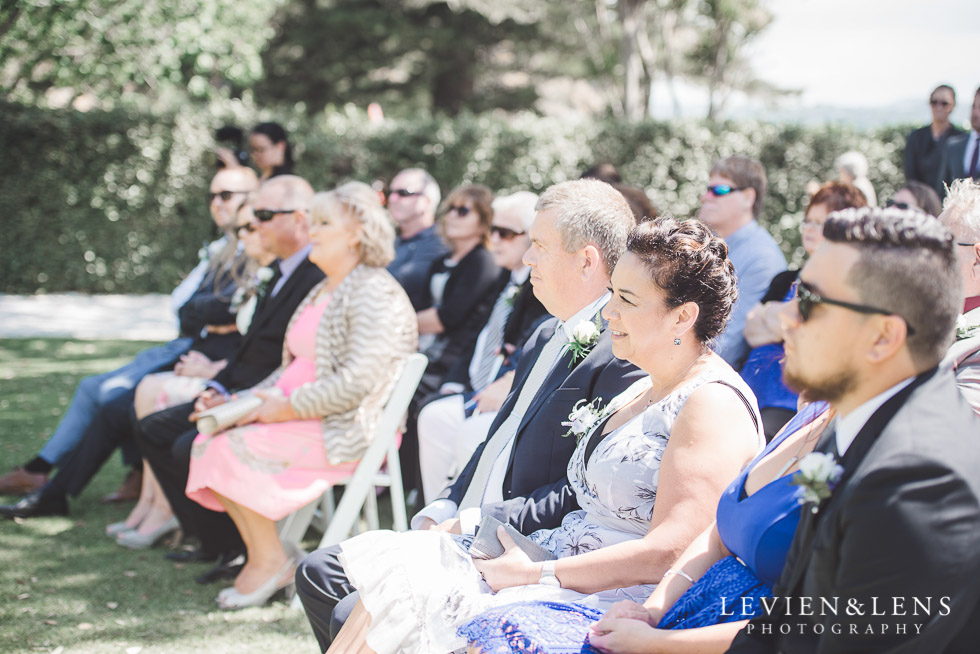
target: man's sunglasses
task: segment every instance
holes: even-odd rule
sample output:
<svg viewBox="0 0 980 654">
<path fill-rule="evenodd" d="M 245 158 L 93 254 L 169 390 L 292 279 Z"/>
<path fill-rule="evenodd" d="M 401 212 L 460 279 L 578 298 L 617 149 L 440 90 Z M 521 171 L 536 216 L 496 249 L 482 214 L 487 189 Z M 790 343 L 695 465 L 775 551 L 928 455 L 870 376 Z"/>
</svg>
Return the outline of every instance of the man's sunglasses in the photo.
<svg viewBox="0 0 980 654">
<path fill-rule="evenodd" d="M 455 212 L 459 217 L 466 217 L 473 209 L 469 207 L 461 205 L 453 205 L 449 206 L 446 213 L 451 213 Z"/>
<path fill-rule="evenodd" d="M 254 217 L 261 222 L 267 222 L 272 220 L 277 214 L 282 214 L 295 213 L 296 209 L 263 209 L 259 210 L 253 210 Z"/>
<path fill-rule="evenodd" d="M 867 314 L 898 315 L 893 312 L 874 307 L 826 298 L 813 291 L 807 284 L 801 281 L 797 288 L 797 306 L 802 322 L 806 322 L 810 317 L 813 307 L 820 304 L 832 305 L 858 312 Z M 908 335 L 913 335 L 915 332 L 912 326 L 903 318 L 906 322 Z"/>
<path fill-rule="evenodd" d="M 930 106 L 950 106 L 952 103 L 948 101 L 935 99 L 930 99 Z"/>
<path fill-rule="evenodd" d="M 422 191 L 410 191 L 406 189 L 391 189 L 388 194 L 389 198 L 396 195 L 402 198 L 404 198 L 422 195 Z"/>
<path fill-rule="evenodd" d="M 508 228 L 495 225 L 491 225 L 491 233 L 496 235 L 503 240 L 510 240 L 523 235 L 527 232 L 522 231 L 518 231 Z"/>
<path fill-rule="evenodd" d="M 230 201 L 233 195 L 240 194 L 246 194 L 250 191 L 235 191 L 225 190 L 216 193 L 210 192 L 208 194 L 208 204 L 210 204 L 214 201 L 215 197 L 220 197 L 224 203 Z"/>
<path fill-rule="evenodd" d="M 911 208 L 910 204 L 903 202 L 897 202 L 893 199 L 889 199 L 886 203 L 886 207 L 894 207 L 903 210 L 907 210 Z"/>
<path fill-rule="evenodd" d="M 720 197 L 728 195 L 733 192 L 744 190 L 748 187 L 735 187 L 723 184 L 719 184 L 717 185 L 711 185 L 707 186 L 707 190 L 716 197 Z"/>
</svg>

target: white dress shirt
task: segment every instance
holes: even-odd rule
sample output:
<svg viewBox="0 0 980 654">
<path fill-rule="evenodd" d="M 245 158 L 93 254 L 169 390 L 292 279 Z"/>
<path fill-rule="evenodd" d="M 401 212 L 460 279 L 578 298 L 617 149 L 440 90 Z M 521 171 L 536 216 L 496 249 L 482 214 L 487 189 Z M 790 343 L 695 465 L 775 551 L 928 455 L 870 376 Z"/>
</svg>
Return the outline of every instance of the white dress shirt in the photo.
<svg viewBox="0 0 980 654">
<path fill-rule="evenodd" d="M 853 442 L 857 435 L 874 413 L 888 400 L 914 381 L 915 377 L 909 377 L 860 405 L 846 416 L 839 415 L 837 419 L 836 432 L 836 444 L 838 453 L 841 458 Z"/>
</svg>

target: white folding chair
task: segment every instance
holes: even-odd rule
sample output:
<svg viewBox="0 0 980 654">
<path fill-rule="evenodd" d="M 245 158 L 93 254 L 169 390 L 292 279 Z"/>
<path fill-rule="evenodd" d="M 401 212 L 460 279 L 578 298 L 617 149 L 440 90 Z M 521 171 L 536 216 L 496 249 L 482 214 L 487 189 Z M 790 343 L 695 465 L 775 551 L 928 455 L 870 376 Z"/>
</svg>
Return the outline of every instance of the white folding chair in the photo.
<svg viewBox="0 0 980 654">
<path fill-rule="evenodd" d="M 416 353 L 409 356 L 384 408 L 375 436 L 352 475 L 334 486 L 343 485 L 345 489 L 338 506 L 334 508 L 333 487 L 329 488 L 321 498 L 294 512 L 279 522 L 279 536 L 284 545 L 298 546 L 311 523 L 318 522 L 326 526 L 319 547 L 338 543 L 353 532 L 363 509 L 369 529 L 379 528 L 375 486 L 388 487 L 392 506 L 393 526 L 396 531 L 406 531 L 408 527 L 396 434 L 428 363 L 426 356 Z M 382 468 L 387 459 L 387 471 L 383 473 Z M 316 518 L 318 510 L 322 516 Z"/>
</svg>

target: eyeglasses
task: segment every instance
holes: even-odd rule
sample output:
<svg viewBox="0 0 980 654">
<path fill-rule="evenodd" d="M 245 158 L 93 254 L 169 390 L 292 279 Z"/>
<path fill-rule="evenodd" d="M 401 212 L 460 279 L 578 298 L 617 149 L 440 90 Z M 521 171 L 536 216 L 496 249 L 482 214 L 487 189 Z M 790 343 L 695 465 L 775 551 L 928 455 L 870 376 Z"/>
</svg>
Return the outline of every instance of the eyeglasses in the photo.
<svg viewBox="0 0 980 654">
<path fill-rule="evenodd" d="M 461 205 L 453 205 L 447 208 L 447 213 L 456 213 L 460 217 L 466 217 L 473 209 L 469 207 Z"/>
<path fill-rule="evenodd" d="M 952 103 L 948 101 L 935 99 L 930 99 L 930 106 L 950 106 Z"/>
<path fill-rule="evenodd" d="M 889 199 L 886 203 L 886 207 L 894 207 L 898 209 L 905 210 L 912 208 L 913 207 L 909 203 L 901 202 L 897 202 L 893 199 Z"/>
<path fill-rule="evenodd" d="M 244 230 L 249 233 L 255 232 L 256 228 L 251 222 L 237 226 L 237 232 Z"/>
<path fill-rule="evenodd" d="M 283 214 L 294 213 L 297 209 L 262 209 L 260 210 L 253 210 L 253 213 L 257 220 L 261 222 L 267 222 L 272 220 L 277 214 Z"/>
<path fill-rule="evenodd" d="M 519 236 L 523 236 L 527 233 L 523 231 L 519 231 L 504 227 L 495 225 L 491 225 L 491 234 L 496 234 L 501 240 L 511 240 Z"/>
<path fill-rule="evenodd" d="M 797 305 L 800 316 L 802 322 L 807 322 L 814 306 L 821 304 L 826 304 L 836 306 L 858 312 L 867 314 L 898 315 L 893 312 L 866 305 L 852 303 L 826 298 L 818 294 L 808 285 L 801 281 L 797 288 Z M 915 332 L 912 326 L 903 318 L 906 322 L 908 335 L 913 335 Z"/>
<path fill-rule="evenodd" d="M 825 223 L 811 220 L 804 219 L 801 224 L 801 228 L 804 229 L 811 228 L 821 230 L 824 224 Z"/>
<path fill-rule="evenodd" d="M 422 195 L 422 191 L 410 191 L 406 189 L 391 189 L 389 192 L 388 197 L 396 196 L 404 198 Z"/>
<path fill-rule="evenodd" d="M 956 245 L 961 246 L 969 247 L 973 248 L 976 244 L 977 243 L 963 242 L 956 242 Z"/>
<path fill-rule="evenodd" d="M 719 184 L 717 185 L 711 185 L 707 186 L 707 190 L 716 197 L 720 197 L 728 195 L 733 192 L 744 190 L 748 187 L 735 187 L 723 184 Z"/>
<path fill-rule="evenodd" d="M 240 194 L 246 194 L 250 191 L 236 191 L 224 190 L 216 193 L 210 192 L 208 194 L 208 204 L 210 204 L 214 201 L 215 197 L 220 197 L 222 201 L 226 202 L 230 201 L 233 195 Z"/>
</svg>

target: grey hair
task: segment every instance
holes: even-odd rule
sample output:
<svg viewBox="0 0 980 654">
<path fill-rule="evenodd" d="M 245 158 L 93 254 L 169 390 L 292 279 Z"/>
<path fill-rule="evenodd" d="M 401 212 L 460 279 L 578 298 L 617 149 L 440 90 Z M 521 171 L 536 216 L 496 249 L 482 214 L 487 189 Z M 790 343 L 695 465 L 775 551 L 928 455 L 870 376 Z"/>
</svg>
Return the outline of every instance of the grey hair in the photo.
<svg viewBox="0 0 980 654">
<path fill-rule="evenodd" d="M 519 215 L 525 232 L 529 232 L 534 221 L 535 217 L 535 208 L 539 198 L 538 195 L 528 191 L 520 191 L 509 195 L 498 196 L 493 200 L 492 207 L 495 214 L 513 211 Z"/>
<path fill-rule="evenodd" d="M 939 220 L 959 238 L 974 242 L 980 241 L 980 184 L 966 178 L 954 180 L 947 189 L 947 193 Z"/>
<path fill-rule="evenodd" d="M 541 212 L 553 209 L 557 212 L 555 226 L 561 238 L 563 250 L 572 253 L 590 244 L 596 247 L 605 266 L 607 274 L 611 274 L 626 247 L 627 236 L 635 224 L 635 217 L 628 203 L 620 192 L 607 183 L 592 179 L 579 179 L 556 184 L 546 189 L 537 202 L 536 211 Z"/>
<path fill-rule="evenodd" d="M 366 265 L 376 267 L 386 267 L 394 258 L 395 232 L 393 222 L 387 211 L 381 204 L 378 192 L 365 183 L 352 181 L 344 184 L 331 191 L 318 193 L 314 196 L 311 211 L 311 221 L 316 223 L 325 215 L 342 215 L 343 219 L 356 221 L 361 227 L 358 249 L 359 259 Z"/>
<path fill-rule="evenodd" d="M 275 207 L 279 209 L 289 209 L 306 213 L 310 211 L 311 204 L 314 194 L 312 186 L 304 178 L 294 175 L 280 175 L 268 179 L 262 187 L 276 187 L 281 186 L 283 190 L 282 203 L 288 206 Z"/>
<path fill-rule="evenodd" d="M 855 178 L 866 178 L 869 170 L 869 165 L 866 157 L 861 152 L 855 151 L 848 151 L 838 157 L 835 162 L 835 168 L 842 168 Z"/>
<path fill-rule="evenodd" d="M 423 178 L 423 184 L 422 193 L 430 200 L 431 212 L 435 213 L 441 201 L 441 192 L 438 184 L 434 177 L 425 170 L 421 168 L 408 168 L 400 171 L 398 175 L 405 173 L 411 173 L 420 174 Z"/>
</svg>

